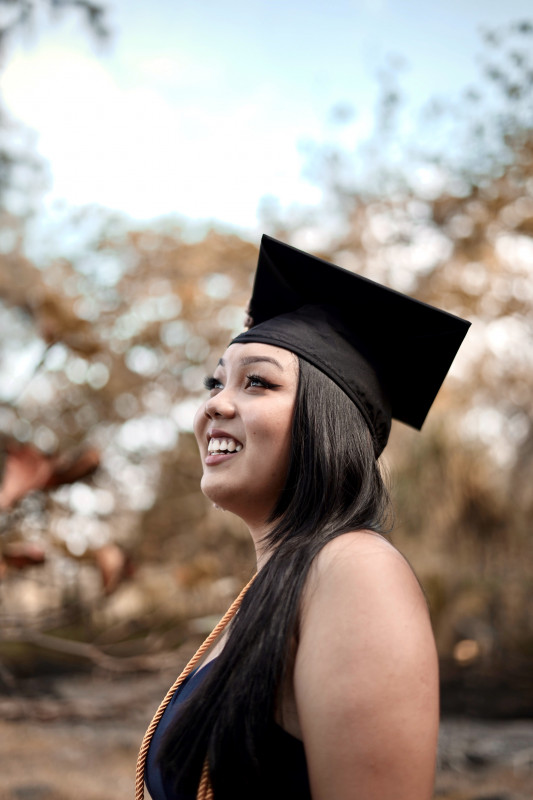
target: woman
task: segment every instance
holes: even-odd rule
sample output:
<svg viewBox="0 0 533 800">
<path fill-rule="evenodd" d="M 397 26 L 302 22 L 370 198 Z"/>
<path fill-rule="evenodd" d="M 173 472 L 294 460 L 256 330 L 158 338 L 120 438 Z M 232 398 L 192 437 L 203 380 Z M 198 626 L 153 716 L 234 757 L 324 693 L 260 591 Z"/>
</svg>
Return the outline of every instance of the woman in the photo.
<svg viewBox="0 0 533 800">
<path fill-rule="evenodd" d="M 215 504 L 239 515 L 247 523 L 256 549 L 258 571 L 241 604 L 201 667 L 176 693 L 172 688 L 143 746 L 139 772 L 140 789 L 148 745 L 147 782 L 153 800 L 191 800 L 206 791 L 217 800 L 248 798 L 271 800 L 428 800 L 432 795 L 438 723 L 438 676 L 436 655 L 426 603 L 410 567 L 386 539 L 388 499 L 376 461 L 387 440 L 392 416 L 420 428 L 469 324 L 271 239 L 263 237 L 251 306 L 254 325 L 231 343 L 206 385 L 210 395 L 196 416 L 195 429 L 203 464 L 202 490 Z"/>
</svg>

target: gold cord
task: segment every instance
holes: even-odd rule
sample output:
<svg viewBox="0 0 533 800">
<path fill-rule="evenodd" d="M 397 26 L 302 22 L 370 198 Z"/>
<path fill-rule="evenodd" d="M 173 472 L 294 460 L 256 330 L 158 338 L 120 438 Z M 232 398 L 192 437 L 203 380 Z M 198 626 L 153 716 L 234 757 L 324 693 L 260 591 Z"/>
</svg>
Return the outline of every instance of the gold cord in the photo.
<svg viewBox="0 0 533 800">
<path fill-rule="evenodd" d="M 196 800 L 214 800 L 213 790 L 209 778 L 209 768 L 207 758 L 204 762 L 200 782 L 198 788 Z"/>
<path fill-rule="evenodd" d="M 144 800 L 144 776 L 146 760 L 152 737 L 163 714 L 176 690 L 185 680 L 194 669 L 214 641 L 233 618 L 237 612 L 246 593 L 254 579 L 255 574 L 235 600 L 220 621 L 199 648 L 170 688 L 158 708 L 144 736 L 139 752 L 136 769 L 135 800 Z M 197 794 L 197 800 L 213 800 L 213 791 L 210 784 L 208 763 L 206 757 Z"/>
</svg>

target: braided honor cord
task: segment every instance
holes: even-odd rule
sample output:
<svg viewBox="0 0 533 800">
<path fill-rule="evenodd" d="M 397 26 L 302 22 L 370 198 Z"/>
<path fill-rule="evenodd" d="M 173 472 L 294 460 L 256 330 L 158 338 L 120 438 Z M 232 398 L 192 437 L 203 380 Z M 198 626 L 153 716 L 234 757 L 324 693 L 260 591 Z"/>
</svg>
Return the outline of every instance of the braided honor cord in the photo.
<svg viewBox="0 0 533 800">
<path fill-rule="evenodd" d="M 185 680 L 194 669 L 214 641 L 225 628 L 235 615 L 239 608 L 243 598 L 254 579 L 255 574 L 235 600 L 220 621 L 199 648 L 171 687 L 168 691 L 156 712 L 144 736 L 137 759 L 135 793 L 135 800 L 144 800 L 144 774 L 147 754 L 153 734 L 164 712 L 176 690 Z M 213 794 L 209 779 L 209 770 L 206 758 L 203 768 L 197 795 L 197 800 L 212 800 Z"/>
</svg>

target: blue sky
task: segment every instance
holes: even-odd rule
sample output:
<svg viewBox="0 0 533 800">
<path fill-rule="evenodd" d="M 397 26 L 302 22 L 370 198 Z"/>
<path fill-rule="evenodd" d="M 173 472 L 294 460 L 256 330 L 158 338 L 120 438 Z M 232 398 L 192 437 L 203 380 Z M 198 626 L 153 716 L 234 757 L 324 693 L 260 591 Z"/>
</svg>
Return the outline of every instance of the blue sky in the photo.
<svg viewBox="0 0 533 800">
<path fill-rule="evenodd" d="M 432 96 L 454 96 L 479 77 L 480 27 L 498 27 L 533 16 L 530 0 L 470 0 L 427 3 L 420 0 L 283 0 L 204 0 L 200 2 L 174 0 L 110 0 L 109 5 L 113 36 L 107 48 L 96 47 L 83 31 L 75 14 L 66 15 L 60 24 L 42 26 L 34 36 L 13 44 L 3 77 L 3 97 L 13 113 L 37 131 L 39 152 L 49 161 L 51 179 L 46 201 L 49 207 L 60 198 L 73 205 L 98 203 L 142 219 L 174 213 L 193 219 L 213 219 L 253 231 L 260 197 L 275 195 L 283 205 L 317 203 L 321 193 L 302 178 L 304 159 L 298 143 L 340 138 L 351 144 L 370 134 L 377 93 L 377 74 L 391 56 L 402 56 L 405 63 L 398 76 L 412 114 Z M 340 132 L 329 122 L 330 109 L 337 103 L 350 103 L 357 111 L 353 122 Z"/>
</svg>

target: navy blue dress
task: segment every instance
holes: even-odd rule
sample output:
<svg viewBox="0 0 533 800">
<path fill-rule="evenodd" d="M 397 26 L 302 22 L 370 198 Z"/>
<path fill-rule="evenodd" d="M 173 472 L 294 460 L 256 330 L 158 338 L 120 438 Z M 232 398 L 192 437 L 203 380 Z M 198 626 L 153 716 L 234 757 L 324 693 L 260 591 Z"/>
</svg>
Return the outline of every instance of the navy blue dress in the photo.
<svg viewBox="0 0 533 800">
<path fill-rule="evenodd" d="M 271 776 L 273 800 L 311 800 L 306 761 L 302 742 L 285 731 L 276 724 L 270 742 L 269 749 L 265 756 L 266 773 Z M 145 781 L 152 800 L 195 800 L 195 798 L 177 795 L 168 779 L 166 780 L 157 761 L 157 754 L 165 733 L 171 722 L 179 712 L 179 707 L 201 683 L 214 663 L 215 659 L 191 674 L 175 693 L 165 711 L 154 733 L 147 756 L 145 772 Z"/>
</svg>

